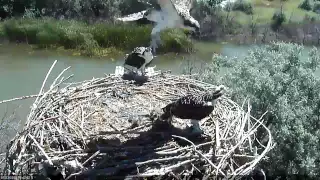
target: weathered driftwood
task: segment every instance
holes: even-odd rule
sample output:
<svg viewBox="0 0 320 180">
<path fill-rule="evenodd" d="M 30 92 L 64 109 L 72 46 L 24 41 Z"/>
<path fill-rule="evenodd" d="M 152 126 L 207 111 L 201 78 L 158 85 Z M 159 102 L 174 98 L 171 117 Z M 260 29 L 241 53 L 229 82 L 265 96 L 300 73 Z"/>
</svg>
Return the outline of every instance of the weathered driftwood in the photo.
<svg viewBox="0 0 320 180">
<path fill-rule="evenodd" d="M 171 175 L 175 177 L 192 174 L 197 171 L 208 177 L 216 175 L 228 176 L 247 175 L 272 147 L 272 140 L 270 132 L 267 127 L 263 125 L 262 120 L 250 116 L 250 107 L 247 113 L 241 107 L 225 96 L 221 98 L 211 116 L 201 121 L 200 125 L 206 134 L 202 137 L 191 137 L 186 129 L 187 121 L 175 118 L 172 127 L 156 118 L 160 109 L 173 100 L 189 93 L 201 93 L 216 86 L 191 79 L 187 76 L 178 76 L 165 73 L 159 73 L 149 78 L 149 81 L 142 86 L 138 86 L 129 81 L 125 81 L 113 74 L 83 82 L 65 84 L 71 76 L 66 78 L 62 77 L 66 69 L 57 77 L 47 91 L 42 90 L 51 71 L 56 62 L 54 62 L 43 83 L 40 92 L 32 106 L 24 128 L 10 143 L 7 150 L 5 173 L 23 174 L 38 173 L 44 167 L 55 166 L 66 174 L 67 179 L 72 179 L 77 176 L 95 176 L 99 175 L 110 176 L 143 177 L 159 175 Z M 262 145 L 255 137 L 258 128 L 265 132 L 269 138 L 267 144 Z"/>
</svg>

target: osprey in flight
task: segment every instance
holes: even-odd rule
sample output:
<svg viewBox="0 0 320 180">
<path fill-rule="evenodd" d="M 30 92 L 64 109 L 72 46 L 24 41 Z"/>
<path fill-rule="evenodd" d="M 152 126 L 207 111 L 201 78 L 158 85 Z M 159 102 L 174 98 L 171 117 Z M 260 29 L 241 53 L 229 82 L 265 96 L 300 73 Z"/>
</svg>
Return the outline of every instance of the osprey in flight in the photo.
<svg viewBox="0 0 320 180">
<path fill-rule="evenodd" d="M 157 47 L 159 42 L 161 44 L 160 32 L 167 28 L 181 28 L 188 29 L 196 35 L 200 35 L 200 26 L 198 21 L 193 18 L 190 14 L 192 7 L 193 0 L 156 0 L 160 8 L 152 8 L 125 16 L 126 17 L 117 18 L 115 19 L 122 21 L 134 21 L 145 18 L 150 21 L 156 23 L 152 30 L 151 35 L 151 46 L 154 52 Z"/>
</svg>

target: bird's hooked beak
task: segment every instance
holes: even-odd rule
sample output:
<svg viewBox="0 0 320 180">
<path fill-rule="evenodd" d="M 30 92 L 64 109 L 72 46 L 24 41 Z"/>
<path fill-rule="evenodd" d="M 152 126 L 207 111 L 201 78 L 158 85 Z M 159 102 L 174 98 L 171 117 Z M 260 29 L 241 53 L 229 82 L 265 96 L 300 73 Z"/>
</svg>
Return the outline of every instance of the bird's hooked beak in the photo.
<svg viewBox="0 0 320 180">
<path fill-rule="evenodd" d="M 219 97 L 223 95 L 224 93 L 225 95 L 225 89 L 226 89 L 224 85 L 219 85 L 219 87 L 218 85 L 214 91 L 213 90 L 213 94 L 215 97 Z"/>
</svg>

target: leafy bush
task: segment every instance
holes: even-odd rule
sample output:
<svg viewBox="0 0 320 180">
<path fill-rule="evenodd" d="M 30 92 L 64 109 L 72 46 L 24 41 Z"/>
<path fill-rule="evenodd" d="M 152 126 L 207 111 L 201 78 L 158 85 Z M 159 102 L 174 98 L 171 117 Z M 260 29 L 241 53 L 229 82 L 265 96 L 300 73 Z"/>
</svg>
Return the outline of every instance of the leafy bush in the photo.
<svg viewBox="0 0 320 180">
<path fill-rule="evenodd" d="M 318 14 L 320 14 L 320 2 L 314 2 L 313 11 Z"/>
<path fill-rule="evenodd" d="M 25 14 L 26 17 L 41 17 L 46 16 L 50 17 L 59 18 L 90 20 L 99 18 L 103 18 L 105 20 L 112 20 L 114 16 L 122 14 L 128 14 L 135 10 L 144 10 L 147 4 L 136 0 L 75 0 L 25 0 L 21 3 L 23 1 L 3 0 L 0 3 L 0 17 L 3 18 L 17 16 L 21 16 Z"/>
<path fill-rule="evenodd" d="M 251 15 L 249 14 L 253 14 L 253 7 L 251 3 L 252 2 L 249 2 L 245 0 L 238 0 L 233 3 L 228 3 L 227 6 L 227 10 L 240 11 L 244 12 L 245 13 Z"/>
<path fill-rule="evenodd" d="M 251 50 L 248 55 L 242 60 L 228 58 L 215 55 L 213 65 L 204 70 L 203 79 L 210 82 L 214 81 L 225 84 L 233 90 L 232 97 L 237 103 L 242 103 L 245 98 L 249 98 L 252 105 L 252 111 L 254 116 L 258 117 L 268 110 L 269 112 L 264 120 L 271 130 L 276 146 L 268 155 L 271 158 L 263 164 L 268 173 L 282 175 L 296 174 L 313 176 L 320 175 L 320 96 L 319 92 L 320 86 L 320 79 L 315 75 L 315 71 L 319 68 L 320 58 L 319 51 L 315 48 L 303 56 L 303 47 L 296 44 L 272 43 L 273 44 Z M 219 79 L 215 78 L 217 74 L 222 68 L 226 68 L 228 73 L 224 74 Z M 263 140 L 263 134 L 258 138 Z"/>
<path fill-rule="evenodd" d="M 11 19 L 7 20 L 2 24 L 4 33 L 2 33 L 7 35 L 10 41 L 14 41 L 27 42 L 31 44 L 35 44 L 42 48 L 43 47 L 55 47 L 62 46 L 67 49 L 77 49 L 85 52 L 86 55 L 93 54 L 97 49 L 106 48 L 116 48 L 120 50 L 130 50 L 138 46 L 147 46 L 150 42 L 151 25 L 140 26 L 127 24 L 98 23 L 90 25 L 81 21 L 69 20 L 57 20 L 48 18 L 44 19 L 22 18 L 24 19 Z M 192 44 L 183 31 L 169 30 L 161 34 L 164 44 L 160 47 L 160 51 L 188 52 L 192 48 Z"/>
<path fill-rule="evenodd" d="M 272 18 L 272 21 L 271 26 L 273 30 L 277 30 L 286 20 L 286 18 L 285 14 L 281 11 L 277 12 L 275 12 Z"/>
<path fill-rule="evenodd" d="M 147 46 L 150 40 L 151 27 L 149 26 L 138 26 L 127 24 L 129 25 L 123 24 L 110 25 L 102 24 L 98 24 L 94 26 L 93 27 L 91 31 L 97 41 L 101 47 L 108 47 L 110 46 L 121 47 L 124 49 L 131 49 L 137 46 L 143 46 L 143 45 Z"/>
<path fill-rule="evenodd" d="M 6 36 L 3 24 L 0 24 L 0 38 L 4 38 Z"/>
<path fill-rule="evenodd" d="M 299 6 L 299 8 L 309 11 L 312 9 L 312 6 L 309 0 L 304 0 Z"/>
</svg>

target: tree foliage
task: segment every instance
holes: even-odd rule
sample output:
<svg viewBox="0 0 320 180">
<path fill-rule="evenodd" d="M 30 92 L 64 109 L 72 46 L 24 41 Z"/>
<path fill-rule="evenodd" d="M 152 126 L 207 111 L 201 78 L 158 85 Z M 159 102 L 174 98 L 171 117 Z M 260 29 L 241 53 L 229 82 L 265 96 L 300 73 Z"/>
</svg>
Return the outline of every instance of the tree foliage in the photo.
<svg viewBox="0 0 320 180">
<path fill-rule="evenodd" d="M 136 11 L 142 10 L 146 7 L 146 3 L 135 0 L 27 0 L 23 1 L 19 0 L 5 0 L 0 2 L 0 15 L 3 17 L 20 16 L 27 12 L 35 14 L 35 16 L 46 16 L 60 18 L 86 19 L 87 18 L 101 18 L 112 19 L 114 16 L 122 14 L 131 13 L 132 9 Z"/>
<path fill-rule="evenodd" d="M 312 6 L 309 0 L 304 0 L 299 6 L 299 8 L 309 11 L 312 9 Z"/>
<path fill-rule="evenodd" d="M 303 47 L 296 44 L 274 43 L 273 44 L 251 50 L 247 56 L 242 60 L 232 59 L 215 55 L 213 65 L 205 70 L 202 79 L 218 82 L 225 84 L 232 89 L 232 98 L 240 104 L 245 98 L 249 98 L 252 105 L 252 109 L 255 116 L 259 116 L 266 111 L 270 111 L 265 118 L 266 123 L 271 129 L 276 146 L 268 155 L 271 158 L 263 164 L 268 173 L 277 174 L 283 174 L 320 175 L 320 80 L 315 74 L 320 62 L 320 55 L 318 50 L 314 48 L 306 55 L 303 56 Z M 222 68 L 227 69 L 225 74 L 221 73 L 221 78 L 216 78 L 217 73 Z"/>
</svg>

